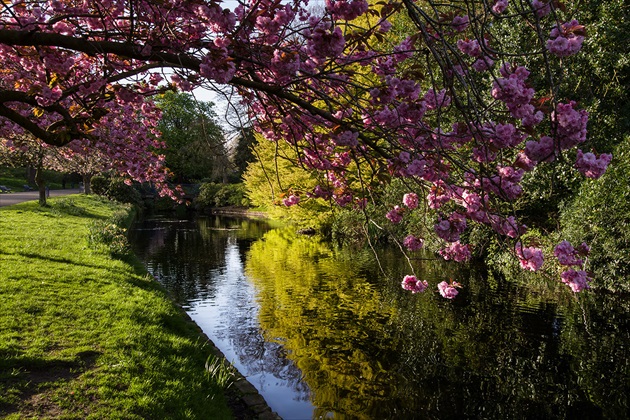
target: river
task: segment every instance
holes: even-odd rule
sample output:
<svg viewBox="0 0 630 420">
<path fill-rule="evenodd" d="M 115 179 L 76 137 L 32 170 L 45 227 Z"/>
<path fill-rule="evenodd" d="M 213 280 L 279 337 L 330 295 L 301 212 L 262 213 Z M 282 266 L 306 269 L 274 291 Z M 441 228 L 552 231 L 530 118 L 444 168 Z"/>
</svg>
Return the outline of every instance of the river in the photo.
<svg viewBox="0 0 630 420">
<path fill-rule="evenodd" d="M 193 220 L 154 219 L 138 222 L 129 233 L 136 254 L 230 361 L 257 388 L 273 410 L 285 419 L 335 418 L 340 419 L 487 418 L 629 418 L 630 372 L 630 299 L 626 296 L 594 291 L 574 295 L 565 287 L 551 287 L 543 281 L 531 284 L 502 278 L 485 270 L 446 263 L 423 254 L 412 256 L 416 276 L 429 281 L 430 291 L 414 295 L 400 288 L 401 277 L 411 273 L 406 261 L 395 249 L 380 249 L 377 259 L 371 250 L 335 248 L 320 239 L 296 234 L 292 229 L 272 228 L 262 221 L 233 218 L 212 217 Z M 438 295 L 435 284 L 453 278 L 464 285 L 456 299 L 448 301 Z"/>
</svg>

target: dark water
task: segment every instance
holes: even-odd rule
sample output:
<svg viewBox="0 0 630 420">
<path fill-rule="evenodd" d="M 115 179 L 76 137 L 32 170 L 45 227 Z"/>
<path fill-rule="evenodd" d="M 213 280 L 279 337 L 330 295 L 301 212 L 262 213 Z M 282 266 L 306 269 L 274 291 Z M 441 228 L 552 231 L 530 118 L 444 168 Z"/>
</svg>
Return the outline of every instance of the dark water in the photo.
<svg viewBox="0 0 630 420">
<path fill-rule="evenodd" d="M 290 230 L 270 229 L 264 222 L 216 218 L 191 221 L 148 221 L 137 224 L 130 234 L 136 251 L 151 272 L 165 285 L 216 345 L 264 396 L 273 410 L 286 419 L 335 418 L 341 419 L 528 418 L 629 418 L 630 370 L 630 299 L 626 296 L 590 292 L 575 296 L 564 286 L 554 287 L 542 282 L 509 281 L 481 270 L 467 269 L 437 261 L 414 259 L 416 275 L 429 281 L 431 290 L 416 296 L 400 289 L 401 276 L 411 273 L 406 260 L 393 250 L 382 250 L 378 264 L 370 251 L 333 249 L 320 240 L 297 235 Z M 466 285 L 453 302 L 439 297 L 434 285 L 451 277 Z"/>
</svg>

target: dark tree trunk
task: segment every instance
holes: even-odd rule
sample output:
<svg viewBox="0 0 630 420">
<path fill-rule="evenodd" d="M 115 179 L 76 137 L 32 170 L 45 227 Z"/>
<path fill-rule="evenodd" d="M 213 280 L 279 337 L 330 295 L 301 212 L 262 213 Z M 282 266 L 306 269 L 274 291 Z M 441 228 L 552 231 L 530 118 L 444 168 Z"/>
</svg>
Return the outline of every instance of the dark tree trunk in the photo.
<svg viewBox="0 0 630 420">
<path fill-rule="evenodd" d="M 37 185 L 36 182 L 36 176 L 37 170 L 36 168 L 32 166 L 28 166 L 26 170 L 27 183 L 30 185 Z"/>
<path fill-rule="evenodd" d="M 35 177 L 35 183 L 37 186 L 39 194 L 39 206 L 46 206 L 47 202 L 47 194 L 45 181 L 43 179 L 43 167 L 39 166 L 36 170 Z"/>
<path fill-rule="evenodd" d="M 84 190 L 84 194 L 88 195 L 91 194 L 91 184 L 90 186 L 92 176 L 91 174 L 85 175 L 85 174 L 81 177 L 83 178 Z"/>
</svg>

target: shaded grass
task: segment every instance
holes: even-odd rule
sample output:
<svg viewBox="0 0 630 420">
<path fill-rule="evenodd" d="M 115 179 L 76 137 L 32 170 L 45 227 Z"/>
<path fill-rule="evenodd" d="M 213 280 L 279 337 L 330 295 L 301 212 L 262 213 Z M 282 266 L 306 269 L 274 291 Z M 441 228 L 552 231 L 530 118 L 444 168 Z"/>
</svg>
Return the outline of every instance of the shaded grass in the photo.
<svg viewBox="0 0 630 420">
<path fill-rule="evenodd" d="M 157 283 L 145 273 L 133 258 L 126 261 L 113 259 L 106 250 L 89 246 L 87 238 L 90 222 L 108 219 L 120 206 L 92 197 L 75 196 L 50 200 L 51 207 L 41 208 L 35 203 L 26 203 L 0 209 L 0 413 L 10 418 L 46 417 L 75 418 L 232 418 L 226 405 L 222 386 L 203 367 L 213 350 L 203 342 L 195 325 L 187 321 Z"/>
<path fill-rule="evenodd" d="M 23 191 L 23 186 L 28 183 L 26 172 L 27 172 L 26 168 L 16 168 L 0 166 L 0 184 L 11 188 L 14 192 L 19 191 Z M 44 170 L 44 179 L 49 187 L 56 189 L 60 189 L 62 185 L 61 181 L 63 174 L 53 171 Z M 31 185 L 31 187 L 35 187 L 35 185 Z"/>
</svg>

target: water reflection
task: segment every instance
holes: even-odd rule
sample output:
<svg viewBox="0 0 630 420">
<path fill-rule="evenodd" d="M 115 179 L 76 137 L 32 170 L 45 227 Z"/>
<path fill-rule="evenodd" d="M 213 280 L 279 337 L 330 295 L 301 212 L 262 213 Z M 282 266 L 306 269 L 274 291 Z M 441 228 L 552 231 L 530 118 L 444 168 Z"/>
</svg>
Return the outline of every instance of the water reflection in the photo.
<svg viewBox="0 0 630 420">
<path fill-rule="evenodd" d="M 434 261 L 416 261 L 417 274 L 433 283 L 450 278 L 462 279 L 466 286 L 455 301 L 444 300 L 434 291 L 420 296 L 403 292 L 398 279 L 409 272 L 397 253 L 384 249 L 379 262 L 388 276 L 384 276 L 368 251 L 333 250 L 324 242 L 294 234 L 291 230 L 270 229 L 262 222 L 213 218 L 187 222 L 147 221 L 131 233 L 137 251 L 152 272 L 173 294 L 208 335 L 261 392 L 276 412 L 286 419 L 329 417 L 369 419 L 392 418 L 628 418 L 630 320 L 628 298 L 592 293 L 574 299 L 571 294 L 550 298 L 482 271 L 455 271 L 457 267 Z"/>
</svg>

